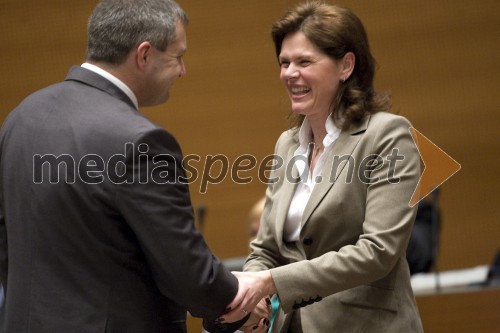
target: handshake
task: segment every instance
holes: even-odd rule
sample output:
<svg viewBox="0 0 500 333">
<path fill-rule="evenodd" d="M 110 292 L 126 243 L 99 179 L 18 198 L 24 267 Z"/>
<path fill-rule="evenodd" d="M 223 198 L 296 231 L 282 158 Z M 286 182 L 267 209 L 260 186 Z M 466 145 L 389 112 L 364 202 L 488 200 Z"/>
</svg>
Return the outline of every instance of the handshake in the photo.
<svg viewBox="0 0 500 333">
<path fill-rule="evenodd" d="M 252 332 L 254 333 L 267 332 L 270 324 L 270 319 L 272 314 L 271 303 L 269 296 L 276 293 L 276 289 L 270 272 L 270 270 L 257 272 L 232 272 L 238 280 L 239 285 L 238 292 L 232 302 L 228 305 L 227 312 L 213 323 L 204 322 L 205 329 L 211 333 L 219 333 L 232 332 L 238 329 L 246 333 Z"/>
</svg>

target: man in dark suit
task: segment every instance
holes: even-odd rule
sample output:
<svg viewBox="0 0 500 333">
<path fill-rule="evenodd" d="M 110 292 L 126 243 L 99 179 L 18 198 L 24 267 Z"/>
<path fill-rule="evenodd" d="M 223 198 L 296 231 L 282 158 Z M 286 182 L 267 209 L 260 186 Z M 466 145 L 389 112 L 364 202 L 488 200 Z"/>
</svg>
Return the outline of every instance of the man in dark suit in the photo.
<svg viewBox="0 0 500 333">
<path fill-rule="evenodd" d="M 130 332 L 134 333 L 185 332 L 186 309 L 195 316 L 214 320 L 224 313 L 227 307 L 247 300 L 246 293 L 253 288 L 249 283 L 238 281 L 211 253 L 193 222 L 193 213 L 182 163 L 182 153 L 174 137 L 138 112 L 139 107 L 166 103 L 172 83 L 186 73 L 182 57 L 186 49 L 185 26 L 188 20 L 186 14 L 173 0 L 102 0 L 89 18 L 87 60 L 83 65 L 71 68 L 66 80 L 37 92 L 27 98 L 9 115 L 0 132 L 0 280 L 5 290 L 5 332 L 46 332 L 55 333 Z M 246 313 L 241 313 L 230 321 L 240 320 Z"/>
</svg>

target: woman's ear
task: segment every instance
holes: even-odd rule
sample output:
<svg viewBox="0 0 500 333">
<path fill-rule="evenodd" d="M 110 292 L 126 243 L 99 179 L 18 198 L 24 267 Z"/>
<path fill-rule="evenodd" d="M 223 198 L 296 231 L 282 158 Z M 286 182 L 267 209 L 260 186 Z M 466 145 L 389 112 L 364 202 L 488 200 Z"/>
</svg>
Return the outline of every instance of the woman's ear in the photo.
<svg viewBox="0 0 500 333">
<path fill-rule="evenodd" d="M 355 56 L 353 52 L 347 52 L 342 59 L 341 64 L 341 73 L 340 77 L 343 83 L 344 82 L 351 76 L 351 75 L 354 70 L 355 64 Z"/>
</svg>

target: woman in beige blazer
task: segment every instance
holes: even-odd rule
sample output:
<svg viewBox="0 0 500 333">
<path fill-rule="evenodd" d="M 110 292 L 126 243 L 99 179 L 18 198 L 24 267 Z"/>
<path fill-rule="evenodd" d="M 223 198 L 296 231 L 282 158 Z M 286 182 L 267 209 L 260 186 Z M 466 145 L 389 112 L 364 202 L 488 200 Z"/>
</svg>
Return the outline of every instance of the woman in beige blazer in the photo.
<svg viewBox="0 0 500 333">
<path fill-rule="evenodd" d="M 404 118 L 386 112 L 390 106 L 390 97 L 373 89 L 375 64 L 362 23 L 351 11 L 334 5 L 312 2 L 295 6 L 273 25 L 272 35 L 281 69 L 280 78 L 288 92 L 296 121 L 292 129 L 283 133 L 276 144 L 276 162 L 266 194 L 266 202 L 259 232 L 242 273 L 237 273 L 242 281 L 260 280 L 260 288 L 253 289 L 255 303 L 264 295 L 277 293 L 281 307 L 271 332 L 342 333 L 368 332 L 372 333 L 423 332 L 413 293 L 405 253 L 417 207 L 410 207 L 409 202 L 418 182 L 420 172 L 418 152 L 409 132 L 410 123 Z M 231 311 L 251 311 L 254 303 L 242 303 Z"/>
</svg>

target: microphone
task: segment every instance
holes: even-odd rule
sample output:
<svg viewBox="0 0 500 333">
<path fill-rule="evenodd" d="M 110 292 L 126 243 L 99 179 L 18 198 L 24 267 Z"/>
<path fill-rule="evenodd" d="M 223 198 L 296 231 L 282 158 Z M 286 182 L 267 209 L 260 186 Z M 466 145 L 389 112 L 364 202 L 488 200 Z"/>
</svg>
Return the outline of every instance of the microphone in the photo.
<svg viewBox="0 0 500 333">
<path fill-rule="evenodd" d="M 441 289 L 441 285 L 440 274 L 438 263 L 439 247 L 440 220 L 440 212 L 438 206 L 439 192 L 440 190 L 438 186 L 431 194 L 433 205 L 432 204 L 431 219 L 432 226 L 431 241 L 433 253 L 433 263 L 435 274 L 435 281 L 436 285 L 435 289 L 436 293 L 440 293 Z"/>
<path fill-rule="evenodd" d="M 207 208 L 206 207 L 204 204 L 199 204 L 196 210 L 197 219 L 198 223 L 198 227 L 202 234 L 203 234 L 203 231 L 205 223 L 205 217 Z"/>
</svg>

